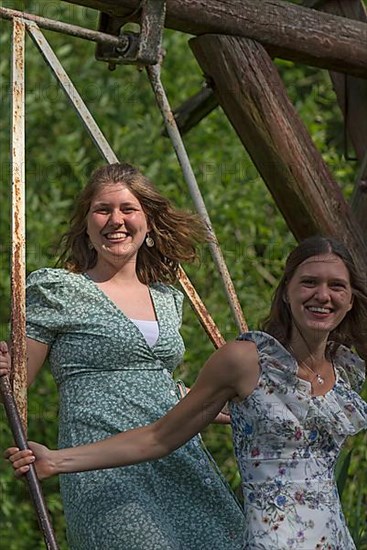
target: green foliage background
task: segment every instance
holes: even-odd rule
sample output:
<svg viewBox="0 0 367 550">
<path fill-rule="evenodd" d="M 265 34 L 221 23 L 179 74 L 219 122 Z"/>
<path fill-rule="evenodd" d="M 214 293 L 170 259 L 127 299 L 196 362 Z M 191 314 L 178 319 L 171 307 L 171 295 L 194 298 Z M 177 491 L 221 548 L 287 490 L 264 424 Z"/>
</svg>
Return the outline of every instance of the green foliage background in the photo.
<svg viewBox="0 0 367 550">
<path fill-rule="evenodd" d="M 273 290 L 282 270 L 283 260 L 295 242 L 265 186 L 221 110 L 217 109 L 185 137 L 185 143 L 214 227 L 220 242 L 249 325 L 255 329 L 267 313 Z M 26 46 L 26 134 L 27 271 L 54 265 L 58 239 L 66 228 L 76 195 L 92 170 L 104 162 L 57 84 L 29 36 Z M 46 31 L 47 38 L 120 159 L 138 165 L 163 193 L 181 207 L 194 209 L 170 142 L 161 136 L 162 122 L 145 72 L 130 66 L 121 66 L 111 73 L 105 64 L 94 59 L 94 44 Z M 357 165 L 345 161 L 342 123 L 327 72 L 282 61 L 276 61 L 291 98 L 323 156 L 348 197 L 352 191 Z M 10 110 L 9 73 L 10 67 L 11 23 L 0 20 L 0 67 L 1 89 L 0 114 L 0 208 L 0 338 L 7 339 L 9 318 L 10 172 L 9 114 Z M 0 534 L 2 547 L 15 550 L 44 548 L 25 486 L 13 479 L 10 469 L 3 461 L 0 466 Z M 367 437 L 363 434 L 349 441 L 344 455 L 353 450 L 343 495 L 344 510 L 359 550 L 367 549 L 366 509 L 367 505 Z M 166 31 L 164 38 L 166 56 L 162 75 L 172 106 L 177 106 L 202 87 L 203 77 L 187 44 L 187 35 Z M 44 368 L 29 395 L 29 438 L 41 441 L 52 447 L 56 445 L 58 402 L 56 389 L 48 369 Z M 198 265 L 186 269 L 226 340 L 234 338 L 237 333 L 221 284 L 207 248 L 203 246 Z M 187 304 L 182 331 L 187 347 L 185 360 L 177 375 L 190 385 L 213 348 Z M 2 1 L 1 6 L 32 12 L 46 17 L 96 28 L 97 15 L 95 11 L 58 2 L 17 1 Z M 211 426 L 205 431 L 204 438 L 233 489 L 238 491 L 240 481 L 233 454 L 229 427 Z M 57 479 L 43 483 L 61 549 L 67 549 Z M 4 413 L 0 408 L 0 449 L 4 449 L 12 442 Z"/>
</svg>

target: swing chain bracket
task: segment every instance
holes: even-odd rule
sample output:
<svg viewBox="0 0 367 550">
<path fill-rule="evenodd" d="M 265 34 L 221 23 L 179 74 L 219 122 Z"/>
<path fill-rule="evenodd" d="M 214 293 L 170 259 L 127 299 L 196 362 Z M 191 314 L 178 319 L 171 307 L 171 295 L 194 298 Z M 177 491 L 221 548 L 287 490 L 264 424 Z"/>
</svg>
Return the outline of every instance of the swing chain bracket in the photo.
<svg viewBox="0 0 367 550">
<path fill-rule="evenodd" d="M 106 44 L 98 44 L 95 55 L 97 60 L 108 62 L 110 70 L 114 70 L 117 64 L 135 64 L 139 66 L 153 65 L 158 63 L 162 55 L 161 48 L 161 43 L 164 25 L 166 10 L 166 0 L 142 0 L 137 10 L 127 18 L 111 16 L 101 11 L 98 31 L 119 36 L 123 45 L 117 47 Z M 135 16 L 137 12 L 141 12 L 140 19 L 140 32 L 122 32 L 122 27 L 129 21 L 135 20 Z"/>
</svg>

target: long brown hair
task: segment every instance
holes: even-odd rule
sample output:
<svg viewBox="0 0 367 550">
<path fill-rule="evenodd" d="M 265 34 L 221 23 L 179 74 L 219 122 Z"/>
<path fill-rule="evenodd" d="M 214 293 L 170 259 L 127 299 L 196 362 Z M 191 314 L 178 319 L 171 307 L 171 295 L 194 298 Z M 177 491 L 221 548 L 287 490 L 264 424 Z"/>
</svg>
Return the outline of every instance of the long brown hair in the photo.
<svg viewBox="0 0 367 550">
<path fill-rule="evenodd" d="M 83 272 L 94 267 L 97 261 L 97 252 L 89 246 L 89 238 L 87 234 L 87 216 L 92 200 L 102 187 L 118 184 L 123 185 L 138 199 L 147 218 L 148 223 L 151 229 L 149 233 L 155 242 L 154 247 L 148 248 L 144 242 L 138 252 L 136 269 L 139 280 L 145 284 L 159 281 L 169 283 L 176 282 L 179 263 L 183 261 L 192 263 L 197 257 L 196 245 L 208 239 L 205 226 L 198 216 L 178 209 L 174 208 L 171 203 L 156 190 L 150 180 L 143 175 L 138 169 L 127 163 L 116 163 L 103 166 L 94 171 L 86 185 L 79 196 L 70 224 L 70 228 L 61 240 L 61 253 L 57 264 L 75 272 Z"/>
<path fill-rule="evenodd" d="M 263 329 L 286 346 L 291 339 L 292 319 L 290 308 L 285 298 L 287 286 L 299 265 L 310 257 L 325 254 L 333 254 L 339 257 L 345 265 L 349 273 L 351 287 L 354 299 L 352 309 L 348 312 L 343 320 L 329 335 L 329 340 L 349 346 L 353 345 L 357 347 L 363 343 L 365 347 L 365 334 L 367 323 L 367 297 L 366 276 L 361 273 L 351 255 L 343 244 L 332 238 L 319 236 L 313 236 L 301 242 L 290 254 L 287 259 L 283 275 L 274 295 L 269 316 L 263 324 Z"/>
</svg>

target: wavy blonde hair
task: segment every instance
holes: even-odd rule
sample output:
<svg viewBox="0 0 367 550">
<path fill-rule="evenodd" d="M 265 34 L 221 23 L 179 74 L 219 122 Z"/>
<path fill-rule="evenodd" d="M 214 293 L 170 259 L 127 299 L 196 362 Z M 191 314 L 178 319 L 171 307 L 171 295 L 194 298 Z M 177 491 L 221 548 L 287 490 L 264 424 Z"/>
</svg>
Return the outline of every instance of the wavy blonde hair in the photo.
<svg viewBox="0 0 367 550">
<path fill-rule="evenodd" d="M 144 242 L 138 252 L 136 269 L 139 280 L 145 284 L 156 282 L 174 283 L 177 279 L 179 262 L 193 262 L 197 257 L 197 244 L 208 240 L 206 226 L 197 215 L 176 209 L 170 202 L 157 191 L 151 181 L 147 178 L 135 167 L 126 163 L 117 163 L 103 166 L 94 171 L 85 187 L 79 196 L 70 224 L 70 228 L 63 236 L 61 240 L 61 253 L 57 264 L 73 272 L 83 272 L 94 267 L 97 261 L 97 252 L 89 247 L 89 238 L 87 234 L 87 217 L 91 203 L 96 194 L 105 186 L 122 185 L 128 189 L 139 201 L 146 216 L 150 229 L 149 234 L 154 240 L 154 247 L 148 248 Z"/>
</svg>

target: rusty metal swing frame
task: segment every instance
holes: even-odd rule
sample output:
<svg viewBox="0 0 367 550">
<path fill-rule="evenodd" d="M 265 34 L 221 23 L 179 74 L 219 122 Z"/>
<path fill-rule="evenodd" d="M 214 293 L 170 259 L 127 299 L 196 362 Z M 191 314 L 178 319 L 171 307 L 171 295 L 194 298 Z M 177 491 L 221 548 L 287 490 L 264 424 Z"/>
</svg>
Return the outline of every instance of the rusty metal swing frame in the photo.
<svg viewBox="0 0 367 550">
<path fill-rule="evenodd" d="M 0 18 L 7 19 L 13 22 L 12 49 L 12 75 L 11 80 L 12 96 L 12 129 L 11 133 L 12 171 L 11 300 L 11 341 L 13 372 L 13 391 L 8 377 L 0 378 L 0 387 L 13 436 L 18 447 L 22 449 L 27 448 L 26 434 L 27 416 L 25 275 L 25 108 L 25 82 L 24 78 L 25 52 L 25 33 L 29 34 L 56 78 L 102 156 L 109 163 L 119 162 L 117 157 L 40 29 L 51 30 L 97 42 L 97 58 L 108 62 L 111 69 L 117 63 L 134 63 L 145 67 L 164 121 L 167 133 L 171 140 L 197 211 L 205 222 L 210 240 L 209 244 L 212 256 L 222 279 L 227 296 L 238 330 L 245 331 L 247 327 L 232 281 L 212 225 L 161 80 L 160 74 L 162 57 L 160 45 L 164 22 L 165 1 L 154 2 L 144 0 L 140 33 L 120 33 L 116 36 L 5 8 L 0 8 Z M 179 268 L 179 281 L 203 327 L 216 348 L 224 344 L 224 339 L 182 267 Z M 27 475 L 30 491 L 47 549 L 56 550 L 57 544 L 35 469 L 32 465 Z"/>
<path fill-rule="evenodd" d="M 117 158 L 41 32 L 40 27 L 97 42 L 97 58 L 108 62 L 111 69 L 121 63 L 134 63 L 145 67 L 166 127 L 195 205 L 206 224 L 211 240 L 210 249 L 217 268 L 222 277 L 228 300 L 239 331 L 246 330 L 247 326 L 185 149 L 160 78 L 160 42 L 163 26 L 198 35 L 189 43 L 197 60 L 215 94 L 203 110 L 200 97 L 196 121 L 219 102 L 269 189 L 295 237 L 299 239 L 315 232 L 327 233 L 344 240 L 363 267 L 367 264 L 366 241 L 361 229 L 366 228 L 366 177 L 367 171 L 366 126 L 361 125 L 360 132 L 352 122 L 358 120 L 358 112 L 365 113 L 367 108 L 361 103 L 366 90 L 367 58 L 363 45 L 367 39 L 367 16 L 359 0 L 341 3 L 331 0 L 304 0 L 300 7 L 280 0 L 262 0 L 261 7 L 253 0 L 228 0 L 225 9 L 219 0 L 207 0 L 204 21 L 199 16 L 202 4 L 185 0 L 172 0 L 167 4 L 162 0 L 109 0 L 108 16 L 102 16 L 98 32 L 0 7 L 0 17 L 13 20 L 15 28 L 28 32 L 58 80 L 103 157 L 109 162 L 116 162 Z M 323 67 L 330 71 L 339 103 L 360 164 L 351 206 L 346 203 L 336 182 L 313 143 L 289 99 L 272 61 L 275 56 Z M 13 52 L 13 89 L 19 97 L 13 96 L 13 146 L 21 148 L 14 155 L 12 172 L 13 186 L 13 228 L 12 261 L 20 270 L 12 274 L 12 308 L 18 316 L 12 318 L 13 327 L 19 330 L 19 337 L 24 339 L 25 316 L 24 303 L 24 200 L 24 105 L 23 45 L 18 55 Z M 216 347 L 222 345 L 223 339 L 188 279 L 181 269 L 180 281 L 204 327 Z M 72 4 L 80 4 L 99 9 L 105 5 L 99 0 L 65 0 Z M 125 23 L 138 21 L 140 16 L 140 34 L 121 31 Z M 18 357 L 14 362 L 21 368 L 25 368 L 23 340 L 16 345 Z M 16 375 L 16 392 L 22 401 L 26 394 L 21 375 Z M 347 92 L 356 99 L 357 107 L 350 114 Z M 305 34 L 304 25 L 300 31 L 301 13 L 305 19 L 307 40 L 300 40 L 300 32 Z M 283 198 L 292 204 L 292 213 Z M 18 335 L 11 332 L 14 342 Z M 334 37 L 336 27 L 340 36 Z M 14 32 L 14 46 L 18 43 Z M 357 27 L 360 40 L 356 40 Z"/>
</svg>

